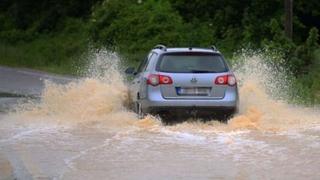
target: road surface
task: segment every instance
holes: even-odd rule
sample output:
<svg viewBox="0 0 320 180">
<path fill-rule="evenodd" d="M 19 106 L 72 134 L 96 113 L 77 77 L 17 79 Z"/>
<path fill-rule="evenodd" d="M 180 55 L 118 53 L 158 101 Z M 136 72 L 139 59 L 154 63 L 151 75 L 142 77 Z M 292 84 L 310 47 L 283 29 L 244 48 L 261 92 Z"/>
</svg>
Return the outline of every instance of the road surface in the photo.
<svg viewBox="0 0 320 180">
<path fill-rule="evenodd" d="M 247 114 L 239 115 L 227 125 L 213 121 L 208 123 L 196 122 L 188 122 L 171 126 L 164 126 L 155 117 L 148 117 L 143 120 L 137 120 L 135 114 L 126 109 L 117 101 L 122 94 L 117 94 L 120 89 L 112 88 L 93 79 L 88 79 L 69 85 L 49 85 L 44 87 L 43 79 L 49 79 L 62 84 L 68 84 L 72 79 L 29 70 L 0 67 L 0 91 L 3 96 L 0 100 L 2 111 L 0 115 L 0 179 L 316 179 L 320 179 L 320 131 L 319 108 L 285 107 L 277 104 L 263 107 L 269 107 L 273 110 L 268 114 L 264 111 L 259 112 L 259 107 L 248 109 Z M 33 104 L 27 103 L 28 110 L 15 109 L 19 103 L 25 104 L 30 96 L 38 97 Z M 280 107 L 275 110 L 271 107 Z"/>
</svg>

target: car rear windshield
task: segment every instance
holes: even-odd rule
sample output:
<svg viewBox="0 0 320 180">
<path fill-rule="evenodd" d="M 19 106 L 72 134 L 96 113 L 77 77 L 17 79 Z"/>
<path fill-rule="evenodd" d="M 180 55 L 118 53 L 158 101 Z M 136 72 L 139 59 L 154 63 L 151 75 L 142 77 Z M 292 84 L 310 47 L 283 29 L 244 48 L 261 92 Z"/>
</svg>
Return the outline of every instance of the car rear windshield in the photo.
<svg viewBox="0 0 320 180">
<path fill-rule="evenodd" d="M 157 70 L 161 72 L 184 73 L 217 73 L 229 71 L 226 65 L 222 56 L 218 54 L 210 53 L 171 53 L 169 54 L 164 54 L 159 61 L 157 66 Z"/>
</svg>

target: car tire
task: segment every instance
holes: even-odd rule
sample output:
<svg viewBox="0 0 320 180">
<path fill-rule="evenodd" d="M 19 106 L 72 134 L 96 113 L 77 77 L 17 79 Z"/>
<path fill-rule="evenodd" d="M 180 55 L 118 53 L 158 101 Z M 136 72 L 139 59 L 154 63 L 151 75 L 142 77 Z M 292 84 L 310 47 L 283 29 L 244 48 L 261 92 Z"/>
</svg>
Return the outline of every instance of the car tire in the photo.
<svg viewBox="0 0 320 180">
<path fill-rule="evenodd" d="M 229 120 L 233 118 L 236 114 L 237 113 L 237 109 L 235 108 L 236 109 L 229 110 L 224 113 L 221 118 L 221 122 L 226 123 L 228 123 Z"/>
</svg>

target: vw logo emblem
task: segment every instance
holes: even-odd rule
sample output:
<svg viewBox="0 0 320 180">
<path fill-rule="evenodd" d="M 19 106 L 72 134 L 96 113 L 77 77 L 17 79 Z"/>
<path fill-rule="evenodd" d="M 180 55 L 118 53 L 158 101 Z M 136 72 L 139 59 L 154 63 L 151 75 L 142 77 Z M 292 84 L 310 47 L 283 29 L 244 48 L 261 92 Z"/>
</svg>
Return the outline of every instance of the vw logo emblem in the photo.
<svg viewBox="0 0 320 180">
<path fill-rule="evenodd" d="M 197 83 L 197 79 L 194 77 L 189 81 L 192 83 Z"/>
</svg>

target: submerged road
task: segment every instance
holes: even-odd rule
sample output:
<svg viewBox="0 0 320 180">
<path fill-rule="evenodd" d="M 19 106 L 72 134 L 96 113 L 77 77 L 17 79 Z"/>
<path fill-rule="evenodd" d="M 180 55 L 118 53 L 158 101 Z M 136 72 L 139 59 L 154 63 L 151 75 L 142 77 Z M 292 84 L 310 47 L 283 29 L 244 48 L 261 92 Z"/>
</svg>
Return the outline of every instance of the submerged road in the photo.
<svg viewBox="0 0 320 180">
<path fill-rule="evenodd" d="M 267 118 L 268 114 L 262 113 L 261 123 L 251 120 L 248 126 L 242 126 L 245 122 L 241 121 L 241 128 L 234 128 L 234 125 L 226 125 L 215 122 L 207 123 L 191 122 L 169 126 L 164 126 L 154 118 L 150 117 L 140 121 L 136 119 L 134 114 L 121 107 L 107 112 L 102 111 L 101 97 L 105 97 L 98 88 L 105 87 L 91 81 L 85 82 L 83 86 L 67 89 L 52 89 L 53 97 L 48 99 L 39 108 L 28 113 L 15 112 L 9 113 L 24 96 L 39 97 L 44 87 L 42 80 L 46 79 L 64 84 L 69 82 L 73 79 L 29 70 L 0 67 L 0 109 L 0 150 L 0 179 L 315 179 L 320 179 L 320 122 L 318 109 L 310 110 L 310 115 L 304 115 L 307 119 L 297 119 L 297 121 L 290 121 L 291 116 L 284 116 L 291 113 L 291 109 L 284 109 L 283 116 L 278 119 Z M 249 116 L 240 115 L 244 119 L 261 119 L 257 116 Z M 109 106 L 118 107 L 117 101 L 108 101 Z M 271 128 L 264 128 L 267 121 L 273 123 Z M 81 97 L 87 101 L 76 101 L 72 97 Z M 65 103 L 71 106 L 70 110 L 66 110 Z M 63 113 L 54 110 L 63 107 Z M 55 91 L 68 91 L 67 96 L 62 92 Z M 54 98 L 54 93 L 62 95 Z M 82 88 L 90 92 L 90 96 Z M 93 112 L 92 107 L 99 110 Z M 281 127 L 276 129 L 278 122 Z M 303 111 L 299 107 L 296 111 Z M 75 112 L 77 106 L 80 110 Z"/>
</svg>

